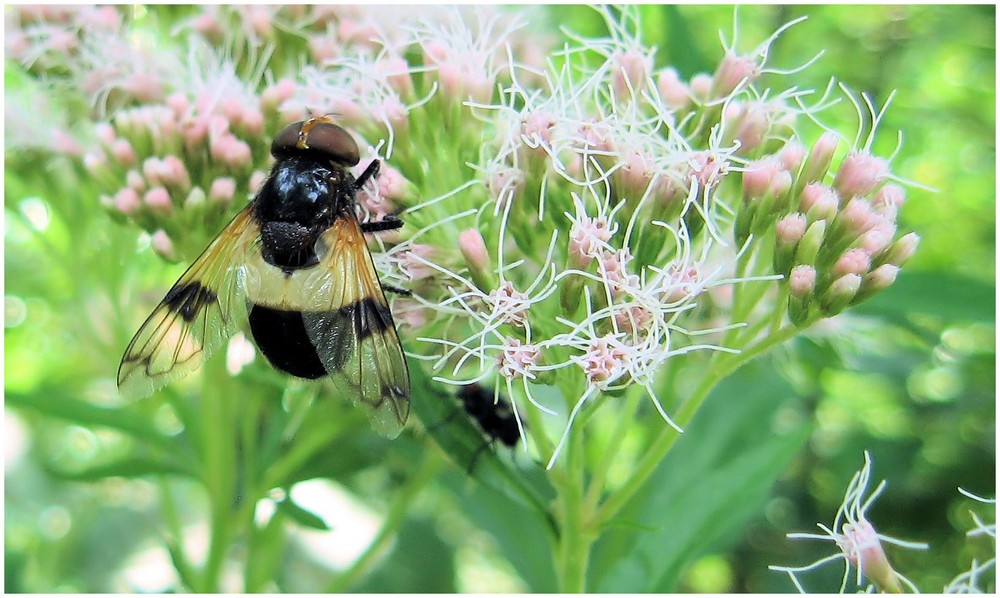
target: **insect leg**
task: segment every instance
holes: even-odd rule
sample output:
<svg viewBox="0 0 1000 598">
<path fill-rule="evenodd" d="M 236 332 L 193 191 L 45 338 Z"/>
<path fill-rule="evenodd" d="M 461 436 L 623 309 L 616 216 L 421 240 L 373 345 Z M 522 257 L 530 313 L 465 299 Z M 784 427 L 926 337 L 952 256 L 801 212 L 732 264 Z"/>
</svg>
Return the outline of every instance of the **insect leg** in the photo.
<svg viewBox="0 0 1000 598">
<path fill-rule="evenodd" d="M 355 190 L 360 190 L 369 180 L 377 175 L 380 167 L 380 162 L 377 160 L 373 160 L 361 175 L 355 180 L 354 185 Z"/>
<path fill-rule="evenodd" d="M 385 284 L 381 285 L 383 291 L 407 297 L 411 296 L 412 292 L 406 289 L 401 288 Z"/>
<path fill-rule="evenodd" d="M 467 475 L 471 476 L 474 472 L 475 466 L 482 452 L 493 445 L 494 440 L 484 440 L 484 442 L 478 447 L 473 456 L 467 468 Z"/>
<path fill-rule="evenodd" d="M 368 234 L 390 230 L 400 229 L 404 225 L 403 221 L 394 216 L 389 215 L 380 221 L 373 221 L 360 223 L 360 227 L 363 233 Z"/>
</svg>

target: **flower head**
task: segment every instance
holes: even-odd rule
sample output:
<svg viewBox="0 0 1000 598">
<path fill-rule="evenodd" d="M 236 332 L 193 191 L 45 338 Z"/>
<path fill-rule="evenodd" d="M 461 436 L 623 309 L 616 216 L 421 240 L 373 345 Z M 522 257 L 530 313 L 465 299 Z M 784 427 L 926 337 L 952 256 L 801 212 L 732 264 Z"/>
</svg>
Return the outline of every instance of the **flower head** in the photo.
<svg viewBox="0 0 1000 598">
<path fill-rule="evenodd" d="M 840 550 L 839 553 L 823 558 L 803 567 L 788 567 L 770 566 L 771 570 L 786 572 L 799 590 L 805 592 L 796 575 L 834 561 L 843 559 L 845 566 L 839 593 L 844 593 L 852 567 L 856 573 L 855 581 L 859 589 L 866 578 L 884 592 L 900 592 L 905 585 L 910 591 L 917 591 L 913 583 L 891 568 L 882 543 L 913 549 L 927 549 L 927 544 L 903 541 L 878 533 L 866 514 L 886 485 L 884 480 L 865 498 L 871 471 L 871 460 L 867 450 L 864 455 L 866 464 L 856 473 L 849 485 L 840 508 L 831 527 L 817 524 L 824 534 L 790 533 L 787 537 L 797 539 L 814 539 L 834 542 Z"/>
</svg>

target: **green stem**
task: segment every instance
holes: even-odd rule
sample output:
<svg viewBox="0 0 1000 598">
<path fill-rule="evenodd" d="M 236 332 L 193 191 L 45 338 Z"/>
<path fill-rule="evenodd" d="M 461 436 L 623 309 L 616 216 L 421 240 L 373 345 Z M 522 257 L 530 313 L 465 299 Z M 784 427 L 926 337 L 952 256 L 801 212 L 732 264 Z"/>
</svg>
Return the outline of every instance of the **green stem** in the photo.
<svg viewBox="0 0 1000 598">
<path fill-rule="evenodd" d="M 223 386 L 217 383 L 223 360 L 212 360 L 203 365 L 203 390 L 201 400 L 203 427 L 203 482 L 209 494 L 211 521 L 209 552 L 202 573 L 202 587 L 197 591 L 209 593 L 218 592 L 219 575 L 232 535 L 232 507 L 235 464 L 235 442 L 233 421 L 231 417 L 230 398 L 224 393 L 214 391 Z"/>
<path fill-rule="evenodd" d="M 407 513 L 409 513 L 412 502 L 417 493 L 431 482 L 436 479 L 445 462 L 434 451 L 426 451 L 424 459 L 419 469 L 397 495 L 377 536 L 347 570 L 333 579 L 324 592 L 333 594 L 346 592 L 356 584 L 368 571 L 381 554 L 400 526 Z"/>
<path fill-rule="evenodd" d="M 620 416 L 611 435 L 610 440 L 597 464 L 593 469 L 592 478 L 585 499 L 586 508 L 590 511 L 596 510 L 604 492 L 608 474 L 615 459 L 619 454 L 620 448 L 626 437 L 628 428 L 634 423 L 634 414 L 643 395 L 639 392 L 631 392 L 619 412 Z"/>
<path fill-rule="evenodd" d="M 580 434 L 571 430 L 567 442 L 568 446 L 564 453 L 565 457 L 565 468 L 552 478 L 557 490 L 558 518 L 561 525 L 557 558 L 557 566 L 559 591 L 563 593 L 583 593 L 586 589 L 586 572 L 592 545 L 597 536 L 591 529 L 589 524 L 592 520 L 583 500 L 583 490 L 585 479 L 583 446 L 580 441 Z"/>
</svg>

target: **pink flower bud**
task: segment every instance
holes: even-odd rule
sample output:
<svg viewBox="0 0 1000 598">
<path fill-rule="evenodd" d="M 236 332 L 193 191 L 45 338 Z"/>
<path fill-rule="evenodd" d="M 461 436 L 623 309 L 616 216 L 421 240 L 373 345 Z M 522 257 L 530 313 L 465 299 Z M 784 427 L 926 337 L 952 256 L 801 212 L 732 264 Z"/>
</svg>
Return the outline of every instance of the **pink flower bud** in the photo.
<svg viewBox="0 0 1000 598">
<path fill-rule="evenodd" d="M 866 152 L 855 151 L 848 154 L 844 159 L 835 177 L 834 186 L 844 197 L 863 196 L 874 190 L 877 185 L 883 181 L 889 172 L 889 166 L 886 160 L 872 156 Z"/>
<path fill-rule="evenodd" d="M 175 186 L 183 191 L 187 191 L 191 185 L 191 181 L 186 167 L 176 155 L 168 155 L 161 161 L 161 176 L 163 183 Z"/>
<path fill-rule="evenodd" d="M 113 199 L 113 205 L 116 210 L 126 215 L 134 214 L 141 207 L 141 200 L 136 190 L 129 187 L 125 187 L 117 192 Z"/>
<path fill-rule="evenodd" d="M 849 274 L 863 274 L 867 272 L 870 266 L 870 257 L 863 249 L 851 249 L 842 254 L 833 267 L 833 272 L 835 276 L 840 277 Z"/>
<path fill-rule="evenodd" d="M 896 232 L 896 226 L 892 223 L 888 221 L 881 221 L 872 228 L 861 235 L 860 240 L 860 246 L 868 255 L 873 256 L 878 254 L 885 250 L 891 243 Z"/>
<path fill-rule="evenodd" d="M 909 233 L 899 239 L 887 249 L 886 261 L 899 267 L 903 266 L 912 256 L 915 252 L 919 243 L 920 237 L 915 233 Z"/>
<path fill-rule="evenodd" d="M 403 253 L 400 267 L 401 271 L 407 275 L 411 281 L 415 281 L 428 278 L 434 275 L 436 271 L 419 259 L 415 259 L 414 256 L 430 261 L 437 250 L 434 246 L 416 243 L 412 245 L 409 250 Z"/>
<path fill-rule="evenodd" d="M 715 153 L 709 150 L 695 152 L 687 164 L 690 166 L 690 174 L 695 176 L 703 188 L 713 186 L 716 184 L 728 173 L 729 165 L 728 161 L 722 158 Z"/>
<path fill-rule="evenodd" d="M 341 19 L 338 25 L 338 37 L 343 40 L 357 44 L 366 44 L 373 38 L 378 37 L 379 32 L 374 25 L 368 22 L 348 17 Z"/>
<path fill-rule="evenodd" d="M 612 75 L 612 86 L 618 100 L 627 100 L 632 93 L 637 96 L 644 88 L 652 70 L 653 64 L 652 58 L 635 49 L 631 49 L 624 51 L 618 50 L 612 54 L 609 61 L 611 65 Z"/>
<path fill-rule="evenodd" d="M 715 72 L 713 89 L 717 97 L 724 97 L 729 95 L 738 88 L 753 82 L 760 74 L 759 66 L 754 60 L 746 56 L 738 56 L 728 51 Z"/>
<path fill-rule="evenodd" d="M 156 157 L 149 157 L 143 163 L 143 174 L 150 185 L 158 185 L 163 183 L 161 178 L 163 171 L 161 160 Z"/>
<path fill-rule="evenodd" d="M 776 236 L 779 244 L 788 245 L 795 245 L 805 234 L 807 227 L 807 220 L 804 214 L 798 213 L 794 213 L 786 216 L 777 222 L 776 227 Z"/>
<path fill-rule="evenodd" d="M 834 190 L 819 183 L 809 183 L 803 189 L 800 198 L 800 209 L 807 214 L 811 221 L 820 220 L 831 220 L 836 215 L 839 205 L 839 198 Z"/>
<path fill-rule="evenodd" d="M 146 183 L 141 174 L 137 171 L 133 169 L 128 171 L 126 175 L 126 185 L 130 188 L 138 192 L 143 192 L 146 188 Z"/>
<path fill-rule="evenodd" d="M 128 76 L 123 86 L 126 91 L 134 98 L 141 103 L 151 103 L 159 101 L 163 96 L 164 90 L 163 83 L 158 76 L 148 72 L 137 72 Z"/>
<path fill-rule="evenodd" d="M 806 152 L 805 146 L 797 140 L 789 140 L 779 153 L 779 159 L 786 170 L 793 173 L 797 171 L 805 158 Z"/>
<path fill-rule="evenodd" d="M 191 151 L 195 150 L 208 136 L 208 120 L 203 117 L 197 117 L 184 123 L 182 131 L 186 150 Z"/>
<path fill-rule="evenodd" d="M 872 211 L 871 204 L 865 199 L 858 197 L 854 197 L 844 206 L 839 215 L 840 220 L 844 223 L 849 231 L 855 235 L 859 235 L 875 226 L 882 219 Z"/>
<path fill-rule="evenodd" d="M 255 170 L 251 175 L 249 179 L 249 189 L 251 193 L 257 193 L 265 182 L 268 176 L 266 172 L 259 170 Z"/>
<path fill-rule="evenodd" d="M 832 283 L 823 296 L 821 304 L 827 316 L 831 316 L 840 312 L 847 307 L 857 294 L 861 286 L 862 278 L 860 275 L 851 273 L 838 278 Z"/>
<path fill-rule="evenodd" d="M 628 354 L 618 341 L 607 336 L 594 340 L 582 360 L 581 364 L 590 384 L 599 384 L 603 382 L 612 381 L 620 377 L 624 369 Z"/>
<path fill-rule="evenodd" d="M 472 276 L 473 280 L 481 289 L 486 290 L 490 288 L 489 280 L 490 276 L 490 256 L 482 236 L 477 229 L 471 228 L 462 231 L 458 237 L 458 245 Z"/>
<path fill-rule="evenodd" d="M 94 130 L 97 137 L 101 142 L 107 146 L 111 146 L 117 137 L 114 127 L 110 124 L 106 122 L 100 122 L 95 125 Z"/>
<path fill-rule="evenodd" d="M 429 65 L 443 63 L 447 61 L 449 53 L 449 49 L 444 43 L 437 40 L 432 40 L 423 44 L 424 62 Z"/>
<path fill-rule="evenodd" d="M 411 98 L 415 96 L 414 84 L 410 72 L 409 64 L 402 58 L 397 56 L 387 58 L 376 63 L 376 71 L 382 75 L 393 89 L 402 97 L 407 98 Z"/>
<path fill-rule="evenodd" d="M 540 145 L 551 147 L 553 130 L 557 122 L 555 115 L 550 112 L 530 112 L 521 116 L 521 135 L 529 141 L 526 142 L 529 147 L 537 147 Z"/>
<path fill-rule="evenodd" d="M 196 210 L 202 207 L 205 203 L 206 199 L 206 195 L 203 189 L 198 186 L 196 186 L 191 188 L 191 189 L 184 201 L 184 208 L 187 210 Z"/>
<path fill-rule="evenodd" d="M 594 258 L 602 254 L 608 241 L 614 232 L 603 218 L 594 218 L 584 215 L 574 223 L 571 229 L 568 250 L 571 263 L 576 267 L 583 267 L 590 263 Z"/>
<path fill-rule="evenodd" d="M 895 221 L 899 209 L 905 201 L 906 197 L 905 191 L 901 186 L 890 183 L 881 187 L 875 194 L 873 198 L 872 203 L 874 210 L 890 221 Z"/>
<path fill-rule="evenodd" d="M 743 152 L 748 152 L 756 148 L 762 144 L 770 127 L 769 115 L 767 111 L 759 106 L 753 105 L 748 105 L 744 112 L 742 120 L 737 131 L 736 138 L 741 143 L 740 150 Z"/>
<path fill-rule="evenodd" d="M 774 178 L 782 168 L 781 163 L 772 156 L 769 156 L 764 158 L 752 161 L 745 168 L 743 175 L 743 193 L 745 198 L 752 199 L 763 197 L 771 186 Z"/>
<path fill-rule="evenodd" d="M 838 144 L 838 138 L 832 133 L 826 132 L 819 138 L 810 150 L 803 176 L 804 180 L 810 182 L 820 182 L 828 171 Z"/>
<path fill-rule="evenodd" d="M 681 81 L 676 70 L 668 67 L 661 71 L 657 79 L 657 87 L 663 100 L 668 107 L 672 109 L 677 110 L 684 108 L 690 101 L 690 91 L 687 86 Z"/>
<path fill-rule="evenodd" d="M 255 350 L 253 345 L 245 336 L 243 332 L 237 332 L 232 338 L 227 346 L 226 359 L 226 368 L 230 375 L 235 376 L 239 374 L 243 368 L 252 363 L 255 357 Z"/>
<path fill-rule="evenodd" d="M 891 264 L 884 264 L 869 272 L 864 278 L 864 282 L 865 286 L 872 290 L 881 290 L 886 288 L 893 284 L 901 268 Z"/>
<path fill-rule="evenodd" d="M 175 92 L 166 98 L 165 103 L 173 112 L 176 118 L 181 118 L 186 114 L 190 106 L 186 94 L 179 92 Z"/>
<path fill-rule="evenodd" d="M 266 109 L 274 110 L 294 95 L 296 91 L 296 84 L 293 79 L 283 78 L 278 81 L 264 90 L 261 95 L 261 106 Z"/>
<path fill-rule="evenodd" d="M 229 204 L 232 200 L 236 191 L 236 180 L 230 177 L 221 177 L 215 179 L 212 183 L 208 195 L 208 200 L 222 204 Z"/>
<path fill-rule="evenodd" d="M 323 63 L 333 59 L 344 50 L 343 44 L 332 36 L 325 34 L 313 34 L 308 36 L 308 47 L 314 63 Z"/>
<path fill-rule="evenodd" d="M 690 88 L 692 96 L 701 102 L 705 102 L 711 99 L 712 94 L 713 80 L 712 76 L 705 73 L 701 73 L 696 75 L 691 79 Z"/>
<path fill-rule="evenodd" d="M 257 36 L 265 38 L 270 38 L 273 34 L 272 16 L 269 11 L 261 7 L 250 7 L 245 16 L 246 21 Z"/>
<path fill-rule="evenodd" d="M 168 214 L 172 209 L 172 205 L 170 196 L 166 189 L 160 185 L 152 188 L 145 193 L 143 197 L 143 201 L 150 210 L 162 214 Z"/>
<path fill-rule="evenodd" d="M 244 107 L 242 100 L 235 97 L 225 97 L 220 100 L 218 107 L 226 118 L 234 125 L 240 125 Z"/>
<path fill-rule="evenodd" d="M 803 297 L 810 293 L 814 290 L 817 275 L 814 267 L 807 265 L 798 265 L 793 268 L 789 276 L 789 290 L 792 295 L 796 297 Z"/>
<path fill-rule="evenodd" d="M 107 170 L 107 159 L 103 152 L 97 151 L 85 153 L 83 160 L 84 164 L 87 171 L 93 174 L 101 173 Z"/>
<path fill-rule="evenodd" d="M 611 254 L 605 253 L 599 256 L 601 266 L 600 270 L 603 275 L 605 283 L 609 286 L 614 297 L 620 297 L 630 289 L 638 288 L 640 284 L 639 276 L 628 271 L 628 265 L 633 258 L 628 249 L 620 249 Z"/>
<path fill-rule="evenodd" d="M 506 202 L 513 196 L 517 195 L 523 187 L 524 181 L 524 173 L 520 169 L 510 166 L 501 165 L 495 168 L 486 182 L 490 196 L 494 201 L 501 202 Z"/>
<path fill-rule="evenodd" d="M 882 547 L 882 543 L 875 529 L 867 520 L 862 519 L 856 523 L 844 523 L 843 528 L 843 539 L 838 541 L 847 560 L 855 567 L 859 568 L 862 575 L 873 581 L 876 587 L 881 591 L 887 593 L 902 593 L 903 589 L 899 576 L 892 568 Z"/>
<path fill-rule="evenodd" d="M 52 148 L 54 152 L 74 158 L 79 158 L 83 151 L 80 144 L 72 135 L 61 129 L 54 132 L 52 142 Z"/>
<path fill-rule="evenodd" d="M 137 161 L 136 155 L 130 143 L 125 138 L 119 138 L 112 143 L 111 150 L 111 154 L 117 162 L 123 166 L 128 167 L 135 165 Z"/>
<path fill-rule="evenodd" d="M 240 118 L 241 125 L 242 129 L 246 134 L 254 136 L 261 136 L 264 132 L 264 115 L 260 110 L 250 107 L 245 107 Z"/>
<path fill-rule="evenodd" d="M 497 356 L 498 373 L 506 379 L 517 379 L 522 377 L 535 378 L 531 370 L 541 361 L 541 354 L 539 348 L 533 344 L 523 344 L 518 338 L 508 338 L 501 354 Z"/>
<path fill-rule="evenodd" d="M 791 188 L 793 182 L 791 173 L 781 169 L 772 180 L 770 186 L 769 184 L 768 193 L 773 197 L 780 198 L 785 196 Z"/>
<path fill-rule="evenodd" d="M 635 148 L 628 148 L 623 150 L 626 153 L 622 167 L 617 170 L 616 174 L 623 187 L 622 191 L 631 193 L 640 196 L 645 192 L 656 170 L 655 164 L 651 156 Z"/>
<path fill-rule="evenodd" d="M 159 229 L 152 234 L 150 241 L 152 249 L 161 256 L 169 260 L 176 259 L 175 249 L 171 239 L 163 229 Z"/>
<path fill-rule="evenodd" d="M 217 41 L 222 39 L 225 35 L 225 28 L 214 13 L 206 12 L 196 16 L 192 21 L 192 26 L 194 30 L 210 41 Z"/>
<path fill-rule="evenodd" d="M 380 195 L 386 200 L 393 202 L 397 202 L 406 198 L 408 194 L 407 181 L 399 170 L 390 166 L 383 165 L 379 172 L 377 179 L 377 183 Z"/>
</svg>

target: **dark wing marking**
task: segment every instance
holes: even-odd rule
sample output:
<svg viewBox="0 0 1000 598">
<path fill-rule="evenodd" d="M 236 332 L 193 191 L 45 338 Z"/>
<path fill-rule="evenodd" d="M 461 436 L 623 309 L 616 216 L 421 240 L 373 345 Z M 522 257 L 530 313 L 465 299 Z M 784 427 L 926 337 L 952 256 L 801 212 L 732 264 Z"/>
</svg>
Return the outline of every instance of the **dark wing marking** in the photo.
<svg viewBox="0 0 1000 598">
<path fill-rule="evenodd" d="M 226 342 L 247 317 L 243 286 L 247 253 L 259 241 L 259 231 L 248 208 L 240 212 L 221 232 L 178 280 L 150 315 L 127 347 L 118 371 L 118 387 L 123 395 L 136 398 L 148 395 L 171 381 L 190 374 L 221 345 Z"/>
<path fill-rule="evenodd" d="M 321 297 L 326 304 L 319 306 L 312 302 L 313 309 L 303 312 L 303 321 L 320 359 L 336 385 L 354 401 L 365 405 L 374 430 L 393 439 L 401 431 L 409 412 L 410 383 L 406 362 L 388 305 L 378 280 L 374 264 L 357 221 L 351 218 L 340 218 L 319 238 L 317 250 L 321 263 L 315 268 L 325 275 L 323 280 L 313 278 L 306 291 L 313 297 Z"/>
</svg>

